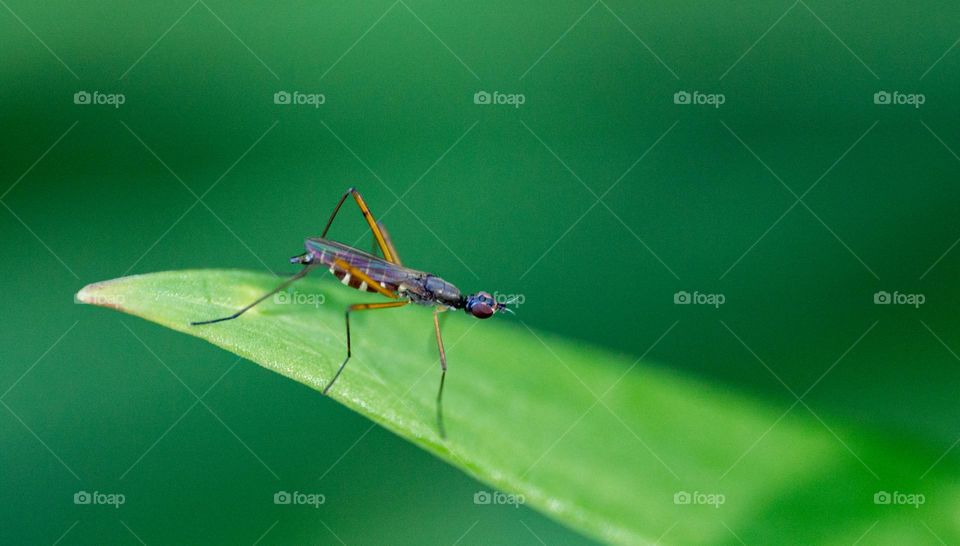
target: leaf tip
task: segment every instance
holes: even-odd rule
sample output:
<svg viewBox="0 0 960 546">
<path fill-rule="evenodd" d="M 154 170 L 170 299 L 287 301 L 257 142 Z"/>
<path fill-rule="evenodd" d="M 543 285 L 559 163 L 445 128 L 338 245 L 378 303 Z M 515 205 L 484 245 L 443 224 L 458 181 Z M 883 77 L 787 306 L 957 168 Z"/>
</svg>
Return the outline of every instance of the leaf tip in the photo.
<svg viewBox="0 0 960 546">
<path fill-rule="evenodd" d="M 111 293 L 108 288 L 112 281 L 104 281 L 86 285 L 74 295 L 74 303 L 93 305 L 117 309 L 121 309 L 124 298 L 122 294 Z"/>
</svg>

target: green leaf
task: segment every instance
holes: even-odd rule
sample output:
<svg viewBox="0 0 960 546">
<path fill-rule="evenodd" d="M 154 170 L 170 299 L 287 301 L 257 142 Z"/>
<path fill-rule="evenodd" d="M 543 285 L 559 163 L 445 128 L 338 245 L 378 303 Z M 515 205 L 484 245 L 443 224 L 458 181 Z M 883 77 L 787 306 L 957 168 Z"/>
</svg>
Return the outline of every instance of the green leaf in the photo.
<svg viewBox="0 0 960 546">
<path fill-rule="evenodd" d="M 498 316 L 483 322 L 452 312 L 443 327 L 450 368 L 443 402 L 448 439 L 437 436 L 435 398 L 440 372 L 429 311 L 411 306 L 395 309 L 356 313 L 352 319 L 354 356 L 330 393 L 333 398 L 495 488 L 522 496 L 527 504 L 586 534 L 608 542 L 630 544 L 656 541 L 681 544 L 796 543 L 863 544 L 958 540 L 960 532 L 954 516 L 958 511 L 957 465 L 949 458 L 933 465 L 943 451 L 903 437 L 893 438 L 814 414 L 803 402 L 788 407 L 745 396 L 723 387 L 679 376 L 664 367 L 529 329 L 518 318 Z M 378 300 L 321 278 L 306 278 L 233 321 L 194 327 L 188 322 L 225 316 L 277 285 L 277 278 L 248 272 L 211 270 L 155 273 L 87 285 L 77 294 L 78 301 L 112 307 L 202 339 L 320 391 L 345 357 L 343 309 L 350 303 Z M 883 504 L 874 503 L 874 494 L 883 491 L 923 495 L 923 505 Z M 694 496 L 691 504 L 676 504 L 686 491 Z"/>
</svg>

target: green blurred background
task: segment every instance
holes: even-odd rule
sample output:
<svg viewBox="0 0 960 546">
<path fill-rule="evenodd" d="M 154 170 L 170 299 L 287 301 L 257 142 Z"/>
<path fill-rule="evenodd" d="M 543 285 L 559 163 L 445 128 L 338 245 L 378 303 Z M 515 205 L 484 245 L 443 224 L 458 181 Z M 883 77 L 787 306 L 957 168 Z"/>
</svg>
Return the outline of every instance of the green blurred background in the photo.
<svg viewBox="0 0 960 546">
<path fill-rule="evenodd" d="M 0 12 L 0 223 L 3 285 L 0 366 L 0 541 L 11 544 L 74 543 L 335 543 L 581 543 L 587 540 L 527 508 L 476 506 L 472 495 L 485 487 L 303 386 L 245 362 L 202 342 L 113 312 L 74 305 L 71 296 L 84 284 L 127 274 L 183 268 L 226 267 L 292 272 L 285 259 L 301 251 L 303 238 L 318 234 L 341 191 L 354 184 L 386 223 L 406 263 L 440 274 L 463 288 L 525 294 L 521 317 L 527 324 L 639 357 L 675 321 L 680 321 L 647 357 L 705 381 L 789 407 L 796 400 L 730 332 L 735 332 L 792 390 L 802 394 L 876 322 L 872 329 L 804 399 L 825 421 L 910 439 L 930 453 L 946 453 L 960 435 L 957 288 L 960 125 L 957 6 L 820 2 L 562 2 L 456 4 L 416 0 L 356 4 L 187 2 L 144 3 L 2 1 Z M 324 493 L 329 501 L 318 510 L 274 506 L 271 496 L 279 489 Z M 90 510 L 71 501 L 78 490 L 124 493 L 128 502 L 118 510 Z M 359 215 L 349 209 L 330 234 L 350 244 L 365 234 Z M 80 91 L 124 94 L 123 106 L 76 105 L 72 95 Z M 923 306 L 874 305 L 875 291 L 924 294 Z M 874 105 L 874 92 L 923 93 L 923 106 Z M 277 91 L 325 94 L 322 107 L 274 104 Z M 724 294 L 722 307 L 673 304 L 677 291 Z M 673 104 L 674 92 L 723 93 L 723 106 Z M 523 106 L 473 104 L 477 91 L 524 94 Z M 201 403 L 134 336 L 138 336 L 198 395 L 216 383 Z"/>
</svg>

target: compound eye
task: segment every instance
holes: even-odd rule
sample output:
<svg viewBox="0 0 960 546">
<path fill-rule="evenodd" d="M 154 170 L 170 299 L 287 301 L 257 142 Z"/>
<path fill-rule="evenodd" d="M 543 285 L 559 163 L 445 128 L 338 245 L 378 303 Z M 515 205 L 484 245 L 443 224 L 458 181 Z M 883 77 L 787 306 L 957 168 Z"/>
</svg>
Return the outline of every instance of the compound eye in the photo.
<svg viewBox="0 0 960 546">
<path fill-rule="evenodd" d="M 494 310 L 493 306 L 481 301 L 479 301 L 470 306 L 469 310 L 472 315 L 479 319 L 484 319 L 488 318 L 494 314 Z"/>
</svg>

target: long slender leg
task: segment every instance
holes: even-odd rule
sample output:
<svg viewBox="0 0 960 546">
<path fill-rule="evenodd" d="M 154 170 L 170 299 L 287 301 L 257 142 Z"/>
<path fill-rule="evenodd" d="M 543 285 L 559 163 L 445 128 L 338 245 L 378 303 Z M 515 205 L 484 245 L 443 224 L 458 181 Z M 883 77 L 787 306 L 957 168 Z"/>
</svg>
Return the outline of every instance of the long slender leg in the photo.
<svg viewBox="0 0 960 546">
<path fill-rule="evenodd" d="M 386 244 L 392 253 L 394 258 L 394 263 L 398 265 L 402 265 L 402 262 L 396 249 L 392 242 L 392 240 L 386 227 L 382 222 L 377 221 L 377 224 L 380 229 Z M 377 248 L 379 248 L 375 236 L 372 241 L 372 245 L 371 254 L 376 255 Z"/>
<path fill-rule="evenodd" d="M 190 322 L 190 324 L 195 326 L 198 325 L 210 324 L 237 318 L 245 312 L 274 294 L 285 288 L 297 280 L 305 276 L 312 267 L 306 265 L 301 271 L 292 276 L 275 288 L 248 305 L 242 308 L 233 314 L 228 316 L 210 320 Z"/>
<path fill-rule="evenodd" d="M 373 216 L 365 202 L 355 188 L 350 187 L 339 200 L 330 217 L 320 237 L 324 239 L 335 217 L 348 196 L 352 195 L 358 206 L 365 220 L 373 233 L 375 239 L 386 261 L 393 263 L 399 263 L 395 258 L 391 246 L 393 245 L 388 245 L 380 227 Z"/>
<path fill-rule="evenodd" d="M 447 319 L 452 313 L 440 311 L 438 319 L 440 330 L 442 331 L 444 327 L 445 323 L 448 319 Z M 426 344 L 428 348 L 434 346 L 436 342 L 435 340 L 435 336 L 429 336 L 425 338 Z"/>
<path fill-rule="evenodd" d="M 398 265 L 402 265 L 401 259 L 393 243 L 389 233 L 387 229 L 383 223 L 378 221 L 377 224 L 380 229 L 382 235 L 385 243 L 388 248 L 393 256 L 393 263 Z"/>
<path fill-rule="evenodd" d="M 349 317 L 351 312 L 356 311 L 394 308 L 404 306 L 410 302 L 406 300 L 378 303 L 358 304 L 350 305 L 345 312 L 346 334 L 347 356 L 339 368 L 334 376 L 322 392 L 325 396 L 340 375 L 351 356 L 351 338 Z"/>
<path fill-rule="evenodd" d="M 444 428 L 442 409 L 442 398 L 445 376 L 447 368 L 445 351 L 441 335 L 439 320 L 439 315 L 441 308 L 435 308 L 433 317 L 436 337 L 440 358 L 441 370 L 442 368 L 440 383 L 437 398 L 437 421 L 438 431 L 441 438 L 446 438 L 445 427 Z"/>
</svg>

